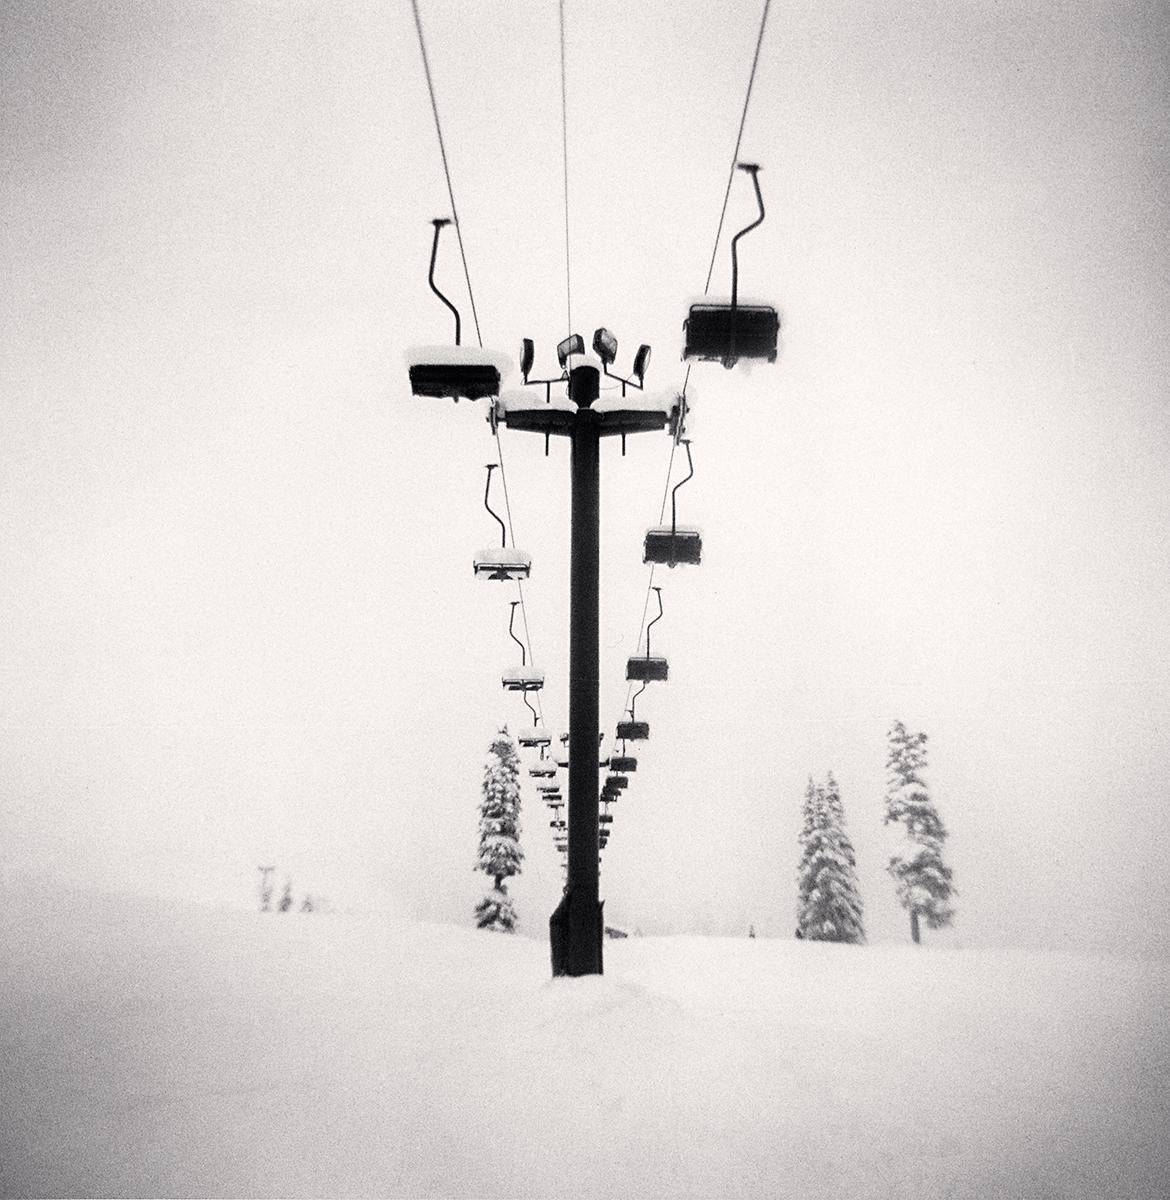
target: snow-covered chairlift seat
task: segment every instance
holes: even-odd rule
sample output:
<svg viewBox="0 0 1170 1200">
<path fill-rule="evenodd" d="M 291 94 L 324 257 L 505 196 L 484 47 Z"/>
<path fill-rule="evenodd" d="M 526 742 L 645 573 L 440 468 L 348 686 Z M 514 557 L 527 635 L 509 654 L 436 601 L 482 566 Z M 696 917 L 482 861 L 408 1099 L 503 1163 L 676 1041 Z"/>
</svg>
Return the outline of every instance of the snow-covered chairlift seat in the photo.
<svg viewBox="0 0 1170 1200">
<path fill-rule="evenodd" d="M 649 723 L 644 721 L 631 720 L 629 721 L 618 721 L 616 728 L 615 735 L 618 740 L 631 741 L 641 741 L 648 740 L 650 735 Z"/>
<path fill-rule="evenodd" d="M 551 734 L 545 726 L 535 725 L 525 729 L 517 735 L 517 741 L 523 747 L 538 747 L 551 745 Z"/>
<path fill-rule="evenodd" d="M 479 550 L 473 560 L 473 569 L 476 577 L 489 580 L 508 581 L 521 581 L 529 579 L 531 570 L 531 555 L 511 547 Z"/>
<path fill-rule="evenodd" d="M 551 761 L 543 760 L 530 766 L 528 770 L 531 777 L 540 778 L 554 777 L 556 774 L 556 766 Z"/>
<path fill-rule="evenodd" d="M 516 692 L 533 692 L 542 690 L 545 676 L 543 671 L 525 667 L 506 669 L 502 674 L 501 679 L 504 690 Z"/>
<path fill-rule="evenodd" d="M 639 681 L 643 682 L 666 681 L 668 677 L 668 662 L 665 657 L 656 655 L 640 655 L 629 658 L 627 665 L 626 677 L 627 681 Z"/>
</svg>

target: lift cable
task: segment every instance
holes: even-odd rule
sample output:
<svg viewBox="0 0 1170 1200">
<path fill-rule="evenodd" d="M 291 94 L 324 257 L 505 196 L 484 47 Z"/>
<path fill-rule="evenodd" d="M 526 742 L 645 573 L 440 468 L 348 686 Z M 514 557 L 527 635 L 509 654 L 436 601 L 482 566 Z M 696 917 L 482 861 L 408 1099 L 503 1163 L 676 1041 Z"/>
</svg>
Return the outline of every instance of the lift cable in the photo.
<svg viewBox="0 0 1170 1200">
<path fill-rule="evenodd" d="M 765 0 L 755 49 L 734 149 L 732 157 L 714 245 L 704 290 L 704 297 L 708 294 L 712 277 L 718 248 L 739 156 L 740 149 L 754 83 L 771 0 Z"/>
<path fill-rule="evenodd" d="M 733 153 L 703 294 L 705 298 L 709 294 L 714 267 L 738 160 L 760 56 L 771 0 L 764 0 L 763 8 Z M 651 564 L 645 596 L 635 644 L 635 653 L 642 640 L 657 564 Z M 672 440 L 659 516 L 659 525 L 663 522 L 668 498 L 675 454 L 679 440 L 676 436 Z M 685 401 L 693 363 L 688 362 L 680 397 Z M 628 685 L 623 716 L 628 710 L 632 696 L 633 682 Z"/>
<path fill-rule="evenodd" d="M 419 10 L 418 0 L 412 0 L 413 15 L 439 146 L 455 229 L 458 241 L 478 343 L 483 348 L 483 342 L 454 195 L 453 187 L 433 82 Z M 516 544 L 504 460 L 497 427 L 495 431 L 501 482 L 504 494 L 509 539 L 514 549 Z M 517 580 L 517 592 L 520 605 L 529 662 L 533 661 L 527 614 L 522 584 Z M 536 701 L 542 725 L 544 720 L 541 698 L 537 692 Z"/>
<path fill-rule="evenodd" d="M 563 181 L 565 230 L 565 272 L 566 278 L 567 334 L 572 332 L 570 253 L 569 196 L 567 117 L 566 48 L 565 35 L 565 0 L 560 0 L 559 8 L 560 57 L 562 116 Z"/>
<path fill-rule="evenodd" d="M 416 31 L 430 99 L 453 218 L 468 291 L 469 299 L 479 345 L 482 350 L 483 343 L 462 235 L 455 202 L 452 182 L 426 46 L 419 10 L 418 0 L 411 0 Z"/>
<path fill-rule="evenodd" d="M 569 196 L 566 50 L 565 27 L 565 0 L 559 0 L 560 81 L 561 85 L 562 121 L 563 197 L 564 204 L 566 304 L 567 330 L 572 330 Z M 515 544 L 509 495 L 507 487 L 503 454 L 497 425 L 494 429 L 509 528 L 509 536 Z M 517 579 L 517 589 L 530 662 L 533 661 L 530 634 L 522 583 Z M 537 692 L 536 701 L 542 725 L 544 718 L 541 695 Z"/>
</svg>

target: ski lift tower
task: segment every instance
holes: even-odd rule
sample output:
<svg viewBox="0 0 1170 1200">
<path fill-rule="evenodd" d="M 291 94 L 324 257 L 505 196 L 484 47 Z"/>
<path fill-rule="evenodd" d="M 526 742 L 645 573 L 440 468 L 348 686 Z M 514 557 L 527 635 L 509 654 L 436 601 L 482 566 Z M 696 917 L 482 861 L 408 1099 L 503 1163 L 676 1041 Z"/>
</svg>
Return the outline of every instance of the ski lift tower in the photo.
<svg viewBox="0 0 1170 1200">
<path fill-rule="evenodd" d="M 642 407 L 597 409 L 601 372 L 591 364 L 565 368 L 570 356 L 584 354 L 583 339 L 574 333 L 558 346 L 558 358 L 566 373 L 558 380 L 529 380 L 533 357 L 533 343 L 524 339 L 520 370 L 526 384 L 542 384 L 547 388 L 544 402 L 521 406 L 512 400 L 501 406 L 506 428 L 549 436 L 567 436 L 571 441 L 570 655 L 568 833 L 568 877 L 563 898 L 549 920 L 553 975 L 577 976 L 603 973 L 603 915 L 599 892 L 599 684 L 600 438 L 626 435 L 664 429 L 669 418 L 666 410 Z M 593 346 L 608 377 L 617 351 L 616 339 L 606 329 L 597 330 Z M 640 390 L 651 349 L 643 345 L 636 356 L 632 379 L 621 379 L 623 398 L 627 384 Z M 552 400 L 550 385 L 567 381 L 568 406 Z"/>
<path fill-rule="evenodd" d="M 430 288 L 455 316 L 455 346 L 426 347 L 410 355 L 411 392 L 418 397 L 491 398 L 490 420 L 495 433 L 501 418 L 507 428 L 543 434 L 547 448 L 552 435 L 571 438 L 570 686 L 567 886 L 561 902 L 549 921 L 553 975 L 601 974 L 604 927 L 599 891 L 600 813 L 599 778 L 599 665 L 600 437 L 617 435 L 622 439 L 636 433 L 670 428 L 676 439 L 683 435 L 686 406 L 626 405 L 627 387 L 641 391 L 652 348 L 640 345 L 629 378 L 609 370 L 617 357 L 618 340 L 605 328 L 595 330 L 592 349 L 602 364 L 570 366 L 571 358 L 586 354 L 582 336 L 573 333 L 556 347 L 562 375 L 547 379 L 529 379 L 535 354 L 532 339 L 523 339 L 520 367 L 524 384 L 544 387 L 544 403 L 503 402 L 499 395 L 500 373 L 496 356 L 461 345 L 461 318 L 457 308 L 436 286 L 434 276 L 441 231 L 451 220 L 436 217 L 428 277 Z M 482 554 L 473 562 L 476 575 L 490 579 L 527 579 L 532 560 L 508 545 Z M 512 634 L 522 650 L 521 669 L 503 674 L 504 689 L 525 693 L 542 688 L 544 676 L 527 665 L 523 644 Z M 620 382 L 622 404 L 597 407 L 601 373 Z M 493 464 L 489 466 L 485 505 L 506 534 L 504 523 L 487 504 Z M 567 385 L 567 399 L 551 394 L 554 386 Z M 649 729 L 643 724 L 628 736 L 646 738 Z"/>
</svg>

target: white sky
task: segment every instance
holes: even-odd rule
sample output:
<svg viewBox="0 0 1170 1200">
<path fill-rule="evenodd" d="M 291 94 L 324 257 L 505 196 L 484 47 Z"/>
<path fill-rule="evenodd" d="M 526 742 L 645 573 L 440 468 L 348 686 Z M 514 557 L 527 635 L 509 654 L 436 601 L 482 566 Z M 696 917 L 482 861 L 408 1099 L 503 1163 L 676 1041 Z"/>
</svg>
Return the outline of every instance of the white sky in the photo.
<svg viewBox="0 0 1170 1200">
<path fill-rule="evenodd" d="M 654 732 L 618 818 L 602 878 L 609 918 L 647 930 L 791 932 L 800 798 L 808 773 L 836 772 L 859 857 L 871 938 L 906 934 L 883 866 L 884 731 L 895 716 L 930 733 L 931 786 L 951 835 L 960 940 L 1170 952 L 1170 643 L 1167 175 L 1168 16 L 1160 4 L 775 4 L 770 18 L 741 156 L 761 162 L 768 221 L 742 243 L 742 293 L 774 301 L 785 318 L 781 361 L 746 373 L 694 368 L 696 478 L 680 495 L 682 518 L 704 529 L 704 565 L 662 574 L 666 616 L 654 632 L 672 677 L 641 700 Z M 93 883 L 251 902 L 259 861 L 342 904 L 391 903 L 414 915 L 466 919 L 481 884 L 472 872 L 481 760 L 498 722 L 527 722 L 527 709 L 499 689 L 511 589 L 473 580 L 469 561 L 497 528 L 480 506 L 484 463 L 495 458 L 482 407 L 410 398 L 402 354 L 413 343 L 448 340 L 452 322 L 425 285 L 432 218 L 449 210 L 409 4 L 55 4 L 16 0 L 0 13 L 3 246 L 0 477 L 0 867 Z M 567 2 L 573 327 L 614 329 L 625 366 L 640 340 L 652 343 L 651 387 L 681 383 L 681 319 L 705 279 L 761 6 Z M 532 335 L 543 371 L 566 328 L 556 3 L 421 4 L 484 340 L 510 352 Z M 535 558 L 528 609 L 550 725 L 566 721 L 568 447 L 503 435 L 518 540 Z M 668 439 L 644 436 L 603 455 L 603 723 L 617 720 L 645 586 L 640 547 L 662 494 Z M 526 803 L 527 875 L 513 887 L 529 931 L 542 929 L 560 886 L 544 812 Z M 453 237 L 438 272 L 470 324 Z M 727 231 L 752 218 L 751 190 L 739 179 Z M 730 286 L 724 241 L 712 290 Z"/>
</svg>

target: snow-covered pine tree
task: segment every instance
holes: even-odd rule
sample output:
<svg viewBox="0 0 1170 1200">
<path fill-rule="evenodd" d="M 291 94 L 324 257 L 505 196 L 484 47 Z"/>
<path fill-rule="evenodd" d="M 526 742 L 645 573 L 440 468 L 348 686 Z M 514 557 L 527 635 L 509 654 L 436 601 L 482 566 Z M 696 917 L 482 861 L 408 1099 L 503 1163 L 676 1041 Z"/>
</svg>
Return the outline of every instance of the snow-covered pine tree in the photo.
<svg viewBox="0 0 1170 1200">
<path fill-rule="evenodd" d="M 515 743 L 505 728 L 497 734 L 491 745 L 483 776 L 479 826 L 480 839 L 477 868 L 493 878 L 494 887 L 477 906 L 475 912 L 478 927 L 507 932 L 514 931 L 516 915 L 506 889 L 506 879 L 520 873 L 523 854 L 518 844 L 520 801 L 519 756 Z"/>
<path fill-rule="evenodd" d="M 290 910 L 293 902 L 292 895 L 291 880 L 286 880 L 285 887 L 277 909 L 282 913 L 286 912 Z"/>
<path fill-rule="evenodd" d="M 908 844 L 906 850 L 892 855 L 887 869 L 896 881 L 899 900 L 910 915 L 912 941 L 920 943 L 920 917 L 924 917 L 930 929 L 938 929 L 949 925 L 954 916 L 952 871 L 942 861 L 942 850 L 947 834 L 921 774 L 926 766 L 926 733 L 909 733 L 901 721 L 895 721 L 888 733 L 887 782 L 885 824 L 898 823 L 903 826 Z"/>
<path fill-rule="evenodd" d="M 797 936 L 805 939 L 861 944 L 865 939 L 862 915 L 863 906 L 858 889 L 854 849 L 845 831 L 843 806 L 836 781 L 830 772 L 824 785 L 816 784 L 809 778 L 804 800 L 802 829 L 799 838 L 802 853 L 798 874 Z"/>
</svg>

